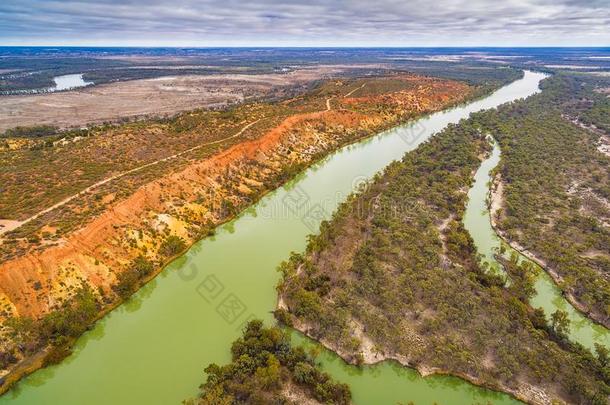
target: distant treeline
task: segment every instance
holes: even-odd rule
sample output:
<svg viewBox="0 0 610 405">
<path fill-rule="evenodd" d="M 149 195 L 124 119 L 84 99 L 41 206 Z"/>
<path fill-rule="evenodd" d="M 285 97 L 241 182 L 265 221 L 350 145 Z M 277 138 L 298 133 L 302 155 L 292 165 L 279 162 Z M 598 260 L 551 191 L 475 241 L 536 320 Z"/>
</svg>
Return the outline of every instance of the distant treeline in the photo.
<svg viewBox="0 0 610 405">
<path fill-rule="evenodd" d="M 40 126 L 17 127 L 10 129 L 6 130 L 4 133 L 0 134 L 0 138 L 39 138 L 43 137 L 57 134 L 59 128 L 54 126 L 46 125 L 38 125 Z"/>
</svg>

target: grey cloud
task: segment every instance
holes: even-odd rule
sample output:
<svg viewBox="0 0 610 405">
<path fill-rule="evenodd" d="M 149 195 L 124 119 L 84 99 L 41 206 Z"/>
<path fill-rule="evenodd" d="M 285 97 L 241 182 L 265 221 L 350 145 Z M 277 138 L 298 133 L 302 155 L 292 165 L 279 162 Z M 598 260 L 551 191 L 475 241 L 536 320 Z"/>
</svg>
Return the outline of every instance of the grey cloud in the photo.
<svg viewBox="0 0 610 405">
<path fill-rule="evenodd" d="M 20 44 L 43 42 L 72 44 L 94 42 L 119 45 L 128 43 L 190 45 L 287 45 L 477 45 L 509 44 L 514 45 L 609 45 L 610 7 L 607 0 L 508 0 L 503 2 L 476 0 L 405 0 L 302 1 L 256 0 L 248 1 L 226 0 L 105 0 L 89 1 L 29 0 L 4 0 L 0 5 L 0 43 Z"/>
</svg>

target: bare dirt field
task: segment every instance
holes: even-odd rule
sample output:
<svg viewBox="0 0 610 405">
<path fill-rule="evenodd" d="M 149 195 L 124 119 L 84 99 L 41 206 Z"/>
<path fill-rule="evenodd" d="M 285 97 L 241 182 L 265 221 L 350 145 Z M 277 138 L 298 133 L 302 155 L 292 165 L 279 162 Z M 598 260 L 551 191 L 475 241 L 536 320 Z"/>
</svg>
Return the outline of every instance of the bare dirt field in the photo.
<svg viewBox="0 0 610 405">
<path fill-rule="evenodd" d="M 246 97 L 260 96 L 277 87 L 301 84 L 340 73 L 352 69 L 379 69 L 381 65 L 327 65 L 300 69 L 287 73 L 253 75 L 243 74 L 167 76 L 158 78 L 128 81 L 108 84 L 72 91 L 49 94 L 12 96 L 0 97 L 0 131 L 19 126 L 27 126 L 47 124 L 62 127 L 71 127 L 116 120 L 123 117 L 171 114 L 181 111 L 216 106 L 243 101 Z"/>
</svg>

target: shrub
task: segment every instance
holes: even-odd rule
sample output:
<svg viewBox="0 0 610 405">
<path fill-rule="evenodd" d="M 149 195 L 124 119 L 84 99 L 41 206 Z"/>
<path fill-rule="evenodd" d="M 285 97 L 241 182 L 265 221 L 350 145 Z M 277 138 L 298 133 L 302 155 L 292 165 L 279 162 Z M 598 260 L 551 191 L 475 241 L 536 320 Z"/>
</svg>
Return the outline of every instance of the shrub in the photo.
<svg viewBox="0 0 610 405">
<path fill-rule="evenodd" d="M 170 235 L 163 241 L 159 249 L 159 253 L 164 256 L 168 257 L 172 257 L 181 252 L 186 248 L 186 244 L 183 239 L 175 235 Z"/>
<path fill-rule="evenodd" d="M 40 126 L 21 127 L 17 127 L 10 129 L 6 130 L 2 136 L 7 138 L 11 137 L 30 138 L 36 138 L 53 135 L 57 133 L 59 128 L 54 126 L 44 125 L 38 125 Z"/>
<path fill-rule="evenodd" d="M 201 387 L 202 391 L 200 398 L 195 402 L 186 402 L 201 404 L 231 404 L 288 403 L 283 394 L 286 382 L 291 381 L 301 387 L 307 395 L 324 403 L 349 404 L 351 400 L 351 394 L 347 385 L 334 382 L 330 376 L 317 369 L 313 359 L 301 347 L 291 348 L 287 333 L 277 327 L 265 328 L 260 320 L 253 320 L 247 324 L 242 337 L 232 344 L 232 364 L 222 366 L 211 364 L 206 368 L 207 380 Z"/>
<path fill-rule="evenodd" d="M 140 255 L 133 260 L 128 269 L 118 275 L 118 283 L 113 288 L 116 293 L 122 298 L 124 299 L 128 297 L 133 293 L 141 279 L 152 273 L 154 267 L 152 263 L 142 255 Z"/>
</svg>

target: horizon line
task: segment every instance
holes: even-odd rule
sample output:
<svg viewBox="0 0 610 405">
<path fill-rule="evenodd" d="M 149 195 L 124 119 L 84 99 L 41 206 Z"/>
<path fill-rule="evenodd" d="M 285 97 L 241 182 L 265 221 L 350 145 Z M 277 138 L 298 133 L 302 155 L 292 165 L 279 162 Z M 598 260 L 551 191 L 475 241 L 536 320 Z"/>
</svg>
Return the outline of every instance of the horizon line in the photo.
<svg viewBox="0 0 610 405">
<path fill-rule="evenodd" d="M 382 49 L 380 48 L 391 49 L 466 49 L 468 48 L 475 49 L 568 49 L 573 48 L 610 49 L 610 45 L 567 45 L 563 46 L 551 45 L 513 45 L 509 46 L 503 45 L 498 46 L 490 45 L 465 45 L 461 46 L 449 45 L 430 46 L 426 45 L 408 45 L 403 46 L 393 45 L 373 45 L 359 46 L 305 45 L 283 46 L 261 45 L 262 46 L 250 45 L 224 45 L 202 46 L 193 46 L 167 45 L 163 46 L 145 45 L 89 45 L 85 44 L 79 45 L 4 45 L 0 44 L 0 48 L 141 48 L 160 49 L 164 48 L 171 49 L 214 49 L 223 48 L 246 49 L 258 49 L 262 48 L 269 49 Z"/>
</svg>

